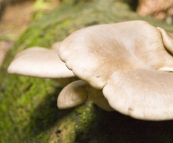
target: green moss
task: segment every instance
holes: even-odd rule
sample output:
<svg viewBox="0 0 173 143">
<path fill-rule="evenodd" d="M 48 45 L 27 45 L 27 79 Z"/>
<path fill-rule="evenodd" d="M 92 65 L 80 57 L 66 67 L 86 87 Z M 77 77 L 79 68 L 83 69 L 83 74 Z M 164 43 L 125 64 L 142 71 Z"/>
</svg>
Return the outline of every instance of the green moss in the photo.
<svg viewBox="0 0 173 143">
<path fill-rule="evenodd" d="M 107 1 L 103 0 L 95 1 L 97 0 L 87 1 L 71 1 L 66 0 L 58 9 L 36 22 L 32 23 L 15 44 L 13 49 L 9 52 L 1 69 L 0 78 L 0 120 L 1 118 L 0 127 L 0 142 L 5 143 L 34 143 L 56 142 L 60 143 L 89 142 L 96 139 L 99 143 L 116 141 L 125 142 L 134 141 L 134 132 L 137 136 L 141 137 L 140 131 L 133 130 L 133 126 L 143 125 L 148 127 L 144 122 L 140 122 L 115 113 L 114 114 L 105 112 L 97 108 L 90 103 L 86 103 L 86 104 L 73 109 L 65 110 L 58 110 L 56 104 L 57 97 L 61 89 L 58 85 L 57 81 L 53 80 L 27 77 L 15 75 L 8 75 L 6 72 L 7 67 L 15 54 L 26 48 L 33 46 L 41 46 L 49 48 L 54 42 L 63 40 L 67 36 L 74 31 L 81 28 L 92 25 L 104 23 L 110 23 L 130 20 L 139 19 L 143 19 L 157 26 L 162 27 L 171 32 L 173 32 L 173 27 L 165 24 L 165 23 L 156 21 L 150 17 L 143 18 L 138 16 L 127 4 L 120 1 L 112 0 Z M 170 140 L 171 136 L 169 132 L 159 140 L 163 141 L 166 139 Z M 115 136 L 114 140 L 112 138 Z"/>
</svg>

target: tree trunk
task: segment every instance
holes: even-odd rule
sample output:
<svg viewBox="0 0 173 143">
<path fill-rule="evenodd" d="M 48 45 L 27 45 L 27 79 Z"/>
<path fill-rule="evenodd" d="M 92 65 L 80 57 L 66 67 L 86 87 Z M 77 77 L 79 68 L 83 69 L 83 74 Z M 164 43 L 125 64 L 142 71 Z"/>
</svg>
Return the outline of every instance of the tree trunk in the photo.
<svg viewBox="0 0 173 143">
<path fill-rule="evenodd" d="M 50 47 L 54 42 L 63 40 L 67 36 L 75 30 L 88 26 L 96 24 L 117 22 L 138 19 L 143 19 L 137 15 L 137 14 L 130 10 L 129 6 L 123 2 L 115 0 L 87 0 L 83 1 L 79 0 L 64 0 L 60 7 L 50 14 L 45 16 L 39 21 L 32 23 L 29 27 L 15 44 L 13 49 L 8 54 L 1 69 L 0 74 L 0 142 L 5 143 L 48 143 L 46 142 L 55 143 L 103 143 L 128 142 L 171 142 L 173 138 L 172 134 L 173 130 L 173 121 L 157 122 L 153 122 L 136 120 L 129 117 L 127 117 L 116 112 L 105 112 L 89 102 L 85 104 L 75 108 L 67 110 L 57 110 L 56 104 L 57 96 L 61 90 L 56 80 L 48 79 L 43 79 L 27 77 L 16 75 L 9 75 L 6 73 L 6 69 L 16 53 L 26 48 L 33 46 L 37 46 Z M 162 27 L 168 31 L 173 33 L 173 28 L 155 20 L 150 18 L 142 18 L 145 20 L 150 22 L 151 24 Z"/>
</svg>

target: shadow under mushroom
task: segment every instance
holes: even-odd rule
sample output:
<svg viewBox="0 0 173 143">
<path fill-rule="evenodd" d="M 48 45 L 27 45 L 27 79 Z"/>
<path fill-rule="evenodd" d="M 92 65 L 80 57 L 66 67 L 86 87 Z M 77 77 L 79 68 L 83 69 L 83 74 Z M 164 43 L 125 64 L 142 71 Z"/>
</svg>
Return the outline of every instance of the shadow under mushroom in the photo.
<svg viewBox="0 0 173 143">
<path fill-rule="evenodd" d="M 29 133 L 30 131 L 31 135 L 36 136 L 42 132 L 46 132 L 47 131 L 55 125 L 58 121 L 58 120 L 62 118 L 68 114 L 73 111 L 73 108 L 66 110 L 59 110 L 56 105 L 57 100 L 57 96 L 61 90 L 61 88 L 54 88 L 56 89 L 55 92 L 50 95 L 46 95 L 48 96 L 42 100 L 42 101 L 34 111 L 31 115 L 30 118 L 30 123 L 25 127 L 28 131 L 29 128 Z"/>
<path fill-rule="evenodd" d="M 118 113 L 119 112 L 106 112 L 102 111 L 102 116 L 98 122 L 98 124 L 91 129 L 90 129 L 88 133 L 86 133 L 83 136 L 79 134 L 76 139 L 76 143 L 103 143 L 107 142 L 112 143 L 118 143 L 116 142 L 123 143 L 132 143 L 136 142 L 145 143 L 155 143 L 153 142 L 162 143 L 172 142 L 173 138 L 172 134 L 173 130 L 172 125 L 173 127 L 173 121 L 161 121 L 157 122 L 147 121 L 136 120 Z M 100 110 L 102 109 L 97 109 Z"/>
</svg>

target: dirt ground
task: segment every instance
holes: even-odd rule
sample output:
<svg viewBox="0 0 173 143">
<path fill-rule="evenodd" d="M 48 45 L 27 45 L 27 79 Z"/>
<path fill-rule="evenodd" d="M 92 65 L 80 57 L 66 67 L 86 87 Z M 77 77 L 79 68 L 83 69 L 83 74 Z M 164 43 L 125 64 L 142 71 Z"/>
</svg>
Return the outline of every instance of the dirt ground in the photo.
<svg viewBox="0 0 173 143">
<path fill-rule="evenodd" d="M 33 7 L 34 1 L 25 1 L 11 5 L 9 5 L 6 9 L 1 21 L 0 22 L 0 65 L 1 67 L 4 58 L 9 49 L 12 47 L 14 42 L 18 39 L 20 35 L 28 26 L 31 20 L 31 17 L 34 10 L 33 11 Z M 60 3 L 56 0 L 57 4 L 59 4 Z"/>
</svg>

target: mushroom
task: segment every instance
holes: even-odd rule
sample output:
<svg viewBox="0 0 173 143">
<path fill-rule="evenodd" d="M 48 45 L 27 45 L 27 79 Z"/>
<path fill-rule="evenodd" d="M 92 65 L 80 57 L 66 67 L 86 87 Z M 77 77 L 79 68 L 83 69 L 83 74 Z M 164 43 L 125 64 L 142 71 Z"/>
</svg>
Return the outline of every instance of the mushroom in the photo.
<svg viewBox="0 0 173 143">
<path fill-rule="evenodd" d="M 58 55 L 58 51 L 55 49 L 48 49 L 41 47 L 31 47 L 17 54 L 14 59 L 11 63 L 8 68 L 8 73 L 13 74 L 19 74 L 27 76 L 31 76 L 43 78 L 53 78 L 57 79 L 61 86 L 68 84 L 68 83 L 77 79 L 71 70 L 68 69 L 65 65 L 60 59 Z"/>
<path fill-rule="evenodd" d="M 73 33 L 62 42 L 58 50 L 60 58 L 65 62 L 67 67 L 74 72 L 77 77 L 88 83 L 92 87 L 103 91 L 103 95 L 108 101 L 108 102 L 113 109 L 122 113 L 138 119 L 149 120 L 165 120 L 173 118 L 173 75 L 172 73 L 162 72 L 165 71 L 173 71 L 173 56 L 172 58 L 173 45 L 169 45 L 173 40 L 168 34 L 144 21 L 131 21 L 127 22 L 123 22 L 114 24 L 106 24 L 88 27 L 77 31 Z"/>
<path fill-rule="evenodd" d="M 15 59 L 13 61 L 9 66 L 8 69 L 8 73 L 15 74 L 19 74 L 33 76 L 47 78 L 52 78 L 69 77 L 73 77 L 74 75 L 72 71 L 68 70 L 64 63 L 61 61 L 56 50 L 52 50 L 41 47 L 33 47 L 25 50 L 16 55 Z"/>
<path fill-rule="evenodd" d="M 173 119 L 173 86 L 172 88 L 173 82 L 173 75 L 172 73 L 157 71 L 150 69 L 135 69 L 128 72 L 115 72 L 112 76 L 107 84 L 103 89 L 103 94 L 109 102 L 110 106 L 121 113 L 138 119 L 149 120 L 166 120 Z"/>
<path fill-rule="evenodd" d="M 90 86 L 85 82 L 81 80 L 77 80 L 69 84 L 65 87 L 63 89 L 60 93 L 58 97 L 57 104 L 58 108 L 61 109 L 65 109 L 69 108 L 74 107 L 83 103 L 87 100 L 89 100 L 96 104 L 99 107 L 107 111 L 113 111 L 113 110 L 110 106 L 107 100 L 103 95 L 101 90 L 99 90 L 95 89 Z"/>
<path fill-rule="evenodd" d="M 171 44 L 173 40 L 163 29 L 155 27 L 144 21 L 134 21 L 124 22 L 113 24 L 103 24 L 84 28 L 73 33 L 69 36 L 61 43 L 56 43 L 51 50 L 40 48 L 35 48 L 26 50 L 18 54 L 14 60 L 10 65 L 8 69 L 8 73 L 12 73 L 51 78 L 59 78 L 63 76 L 64 78 L 77 76 L 80 80 L 72 82 L 63 88 L 58 98 L 57 104 L 60 109 L 64 109 L 76 106 L 81 104 L 87 100 L 90 100 L 103 109 L 109 111 L 115 110 L 123 114 L 128 115 L 134 118 L 146 120 L 162 120 L 173 119 L 173 90 L 172 86 L 173 78 L 173 74 L 164 71 L 173 71 L 173 45 Z"/>
<path fill-rule="evenodd" d="M 58 42 L 60 41 L 56 42 L 51 46 L 51 49 L 58 50 L 62 42 Z"/>
</svg>

